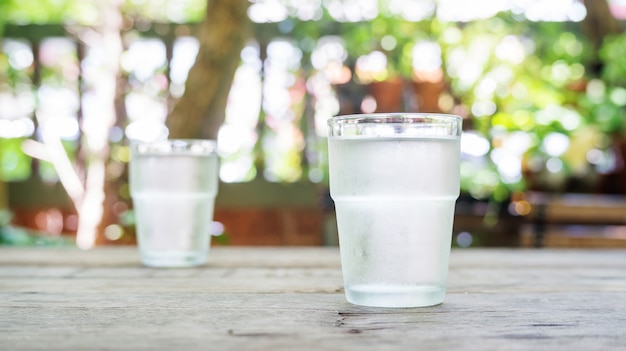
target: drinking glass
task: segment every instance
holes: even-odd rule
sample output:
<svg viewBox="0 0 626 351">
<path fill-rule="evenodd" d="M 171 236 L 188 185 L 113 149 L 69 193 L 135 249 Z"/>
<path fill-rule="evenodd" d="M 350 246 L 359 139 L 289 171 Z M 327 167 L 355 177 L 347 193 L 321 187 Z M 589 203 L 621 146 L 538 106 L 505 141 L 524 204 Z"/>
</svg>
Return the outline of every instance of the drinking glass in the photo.
<svg viewBox="0 0 626 351">
<path fill-rule="evenodd" d="M 214 203 L 218 188 L 218 159 L 216 151 L 216 142 L 212 140 L 195 140 L 174 139 L 165 141 L 147 142 L 137 142 L 132 145 L 132 156 L 130 164 L 130 188 L 135 212 L 138 246 L 143 264 L 154 267 L 183 267 L 200 265 L 206 263 L 210 242 L 210 230 L 213 218 Z"/>
<path fill-rule="evenodd" d="M 460 192 L 460 138 L 463 120 L 455 115 L 400 113 L 396 114 L 370 114 L 339 116 L 329 120 L 329 150 L 330 194 L 335 203 L 345 294 L 348 301 L 358 305 L 386 307 L 415 307 L 435 305 L 443 302 L 445 296 L 455 203 Z"/>
</svg>

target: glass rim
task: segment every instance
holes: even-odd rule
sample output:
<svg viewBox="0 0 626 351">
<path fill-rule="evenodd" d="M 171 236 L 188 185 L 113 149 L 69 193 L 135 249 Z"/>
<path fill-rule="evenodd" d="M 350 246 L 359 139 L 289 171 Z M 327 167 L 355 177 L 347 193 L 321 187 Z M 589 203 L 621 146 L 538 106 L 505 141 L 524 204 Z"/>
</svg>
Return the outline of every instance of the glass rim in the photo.
<svg viewBox="0 0 626 351">
<path fill-rule="evenodd" d="M 370 114 L 359 114 L 341 115 L 328 119 L 328 137 L 332 139 L 337 138 L 341 139 L 400 138 L 451 138 L 455 139 L 459 138 L 462 132 L 463 119 L 457 115 L 437 113 L 374 113 Z"/>
<path fill-rule="evenodd" d="M 356 114 L 340 115 L 329 118 L 327 122 L 329 126 L 340 124 L 395 124 L 403 124 L 431 122 L 440 122 L 457 123 L 462 122 L 462 117 L 452 114 L 417 112 L 408 112 L 406 113 L 368 113 Z"/>
<path fill-rule="evenodd" d="M 146 155 L 211 155 L 217 153 L 217 141 L 213 139 L 200 139 L 178 138 L 168 139 L 149 141 L 133 141 L 131 147 L 133 154 Z"/>
</svg>

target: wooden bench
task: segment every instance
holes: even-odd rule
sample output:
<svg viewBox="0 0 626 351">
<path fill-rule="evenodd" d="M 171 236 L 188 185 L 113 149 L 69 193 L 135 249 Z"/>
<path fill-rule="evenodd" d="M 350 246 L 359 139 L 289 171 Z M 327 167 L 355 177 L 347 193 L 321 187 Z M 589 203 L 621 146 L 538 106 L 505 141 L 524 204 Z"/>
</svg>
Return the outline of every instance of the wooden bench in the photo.
<svg viewBox="0 0 626 351">
<path fill-rule="evenodd" d="M 578 194 L 552 194 L 536 192 L 528 192 L 522 201 L 526 201 L 530 206 L 530 211 L 525 217 L 528 225 L 521 230 L 520 239 L 521 246 L 530 247 L 626 247 L 626 197 L 618 195 Z"/>
</svg>

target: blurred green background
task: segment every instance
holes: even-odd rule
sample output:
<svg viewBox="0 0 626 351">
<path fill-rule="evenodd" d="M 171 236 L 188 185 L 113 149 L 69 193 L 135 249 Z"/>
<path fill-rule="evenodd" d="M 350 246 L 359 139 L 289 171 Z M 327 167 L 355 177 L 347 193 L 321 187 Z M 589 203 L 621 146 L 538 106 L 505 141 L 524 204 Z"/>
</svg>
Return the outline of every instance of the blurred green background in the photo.
<svg viewBox="0 0 626 351">
<path fill-rule="evenodd" d="M 336 245 L 336 231 L 327 187 L 326 120 L 338 114 L 393 111 L 454 113 L 464 117 L 461 172 L 463 193 L 457 207 L 456 244 L 462 246 L 491 245 L 520 245 L 520 223 L 536 209 L 528 194 L 578 194 L 619 196 L 626 193 L 625 153 L 626 81 L 626 0 L 495 1 L 425 0 L 258 0 L 240 1 L 252 29 L 239 56 L 231 58 L 238 63 L 230 88 L 218 139 L 221 161 L 221 184 L 215 217 L 225 235 L 217 242 L 234 245 Z M 133 216 L 127 181 L 130 139 L 149 139 L 161 133 L 176 102 L 187 93 L 185 83 L 203 39 L 199 24 L 214 17 L 205 0 L 3 0 L 0 7 L 0 243 L 15 245 L 73 245 L 74 236 L 82 237 L 78 246 L 134 243 Z M 120 42 L 119 52 L 111 49 L 110 37 Z M 208 0 L 216 7 L 226 1 Z M 233 39 L 225 36 L 220 41 L 227 44 Z"/>
</svg>

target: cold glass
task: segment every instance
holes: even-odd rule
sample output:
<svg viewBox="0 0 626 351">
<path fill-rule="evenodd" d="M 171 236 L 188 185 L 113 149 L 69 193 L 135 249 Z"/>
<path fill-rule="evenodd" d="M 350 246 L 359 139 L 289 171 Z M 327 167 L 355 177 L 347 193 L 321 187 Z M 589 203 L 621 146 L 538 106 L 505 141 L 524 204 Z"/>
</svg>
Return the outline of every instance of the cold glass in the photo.
<svg viewBox="0 0 626 351">
<path fill-rule="evenodd" d="M 165 141 L 149 142 L 137 142 L 132 145 L 132 156 L 130 164 L 130 186 L 135 214 L 138 245 L 143 264 L 154 267 L 183 267 L 200 265 L 206 263 L 210 242 L 210 229 L 213 218 L 214 203 L 218 188 L 218 159 L 216 151 L 216 142 L 211 140 L 193 140 L 174 139 Z"/>
<path fill-rule="evenodd" d="M 462 126 L 461 118 L 453 115 L 402 113 L 398 114 L 371 114 L 340 116 L 329 120 L 329 149 L 330 193 L 335 202 L 345 294 L 348 301 L 358 305 L 385 307 L 416 307 L 436 305 L 443 302 L 445 296 L 455 203 L 460 192 L 460 138 Z"/>
</svg>

